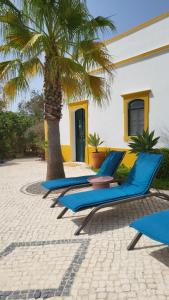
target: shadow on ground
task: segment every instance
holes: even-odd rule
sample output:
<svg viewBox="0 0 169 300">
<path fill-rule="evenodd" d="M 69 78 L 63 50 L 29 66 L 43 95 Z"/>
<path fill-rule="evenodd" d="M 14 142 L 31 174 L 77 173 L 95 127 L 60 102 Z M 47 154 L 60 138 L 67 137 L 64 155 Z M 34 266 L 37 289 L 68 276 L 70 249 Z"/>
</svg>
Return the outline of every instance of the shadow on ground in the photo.
<svg viewBox="0 0 169 300">
<path fill-rule="evenodd" d="M 89 235 L 98 234 L 102 233 L 106 231 L 111 231 L 114 229 L 119 229 L 128 226 L 134 220 L 146 214 L 149 214 L 169 208 L 169 204 L 165 201 L 156 199 L 149 200 L 135 201 L 135 203 L 121 204 L 118 206 L 102 210 L 99 212 L 97 212 L 93 218 L 83 230 L 83 232 Z M 84 220 L 84 216 L 80 216 L 75 218 L 76 215 L 72 213 L 72 220 L 77 226 L 77 227 L 81 225 Z M 90 211 L 88 210 L 85 215 L 86 216 Z M 64 218 L 67 216 L 65 214 Z"/>
<path fill-rule="evenodd" d="M 168 267 L 169 267 L 169 248 L 168 246 L 163 248 L 152 252 L 151 253 L 150 255 L 154 258 L 158 260 L 158 261 L 162 263 Z M 163 246 L 165 245 L 160 245 Z"/>
<path fill-rule="evenodd" d="M 18 165 L 18 163 L 11 161 L 12 162 L 8 161 L 7 162 L 1 163 L 0 162 L 0 167 L 5 167 L 9 166 Z"/>
</svg>

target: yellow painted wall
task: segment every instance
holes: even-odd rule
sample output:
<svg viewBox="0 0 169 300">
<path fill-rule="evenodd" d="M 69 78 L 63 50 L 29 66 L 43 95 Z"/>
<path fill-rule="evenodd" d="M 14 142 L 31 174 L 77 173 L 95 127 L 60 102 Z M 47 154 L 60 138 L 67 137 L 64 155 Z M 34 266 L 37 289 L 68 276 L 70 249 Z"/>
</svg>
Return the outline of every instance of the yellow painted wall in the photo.
<svg viewBox="0 0 169 300">
<path fill-rule="evenodd" d="M 69 145 L 61 145 L 62 155 L 64 161 L 66 162 L 67 161 L 71 161 L 71 146 Z"/>
<path fill-rule="evenodd" d="M 44 127 L 45 141 L 46 143 L 48 140 L 48 125 L 46 119 L 44 122 Z M 45 160 L 49 159 L 48 158 L 48 151 L 46 147 L 45 152 Z"/>
<path fill-rule="evenodd" d="M 133 165 L 136 159 L 136 155 L 132 153 L 130 153 L 128 149 L 120 148 L 113 148 L 99 147 L 99 151 L 105 151 L 107 152 L 112 150 L 117 151 L 126 151 L 126 153 L 123 160 L 122 160 L 121 164 L 124 164 L 126 167 L 131 168 Z M 89 166 L 91 163 L 90 154 L 93 150 L 92 147 L 89 147 Z"/>
<path fill-rule="evenodd" d="M 107 152 L 111 150 L 122 150 L 127 151 L 127 152 L 122 162 L 122 164 L 123 164 L 128 167 L 132 167 L 133 163 L 134 164 L 136 157 L 136 155 L 134 154 L 129 153 L 129 150 L 127 149 L 117 148 L 99 147 L 99 151 L 105 151 Z M 61 147 L 63 159 L 65 162 L 73 160 L 72 159 L 72 155 L 71 146 L 69 145 L 61 145 Z M 89 165 L 91 164 L 90 153 L 94 151 L 94 148 L 90 147 L 86 147 L 88 148 L 86 152 L 87 156 L 85 161 L 89 163 Z M 48 133 L 47 123 L 45 120 L 44 124 L 45 132 L 45 141 L 47 141 Z M 47 149 L 45 152 L 45 158 L 47 161 Z"/>
<path fill-rule="evenodd" d="M 113 148 L 99 147 L 99 151 L 108 151 L 106 152 L 113 150 L 118 151 L 127 151 L 123 160 L 121 164 L 123 164 L 127 167 L 131 168 L 135 162 L 136 156 L 137 155 L 129 153 L 129 150 L 127 149 Z M 63 158 L 65 162 L 70 161 L 71 161 L 71 146 L 69 145 L 62 145 L 62 152 Z M 91 164 L 90 153 L 93 152 L 94 148 L 90 147 L 88 147 L 89 158 L 88 156 L 89 165 Z"/>
</svg>

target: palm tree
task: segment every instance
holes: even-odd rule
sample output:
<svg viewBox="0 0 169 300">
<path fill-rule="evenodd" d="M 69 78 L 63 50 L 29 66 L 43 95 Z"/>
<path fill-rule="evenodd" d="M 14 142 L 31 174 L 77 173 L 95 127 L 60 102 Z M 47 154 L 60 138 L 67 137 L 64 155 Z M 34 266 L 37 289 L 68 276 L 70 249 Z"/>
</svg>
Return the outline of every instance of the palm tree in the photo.
<svg viewBox="0 0 169 300">
<path fill-rule="evenodd" d="M 17 1 L 4 0 L 0 0 L 0 26 L 3 43 L 0 47 L 0 51 L 4 55 L 5 59 L 0 64 L 0 79 L 5 79 L 4 91 L 8 99 L 14 99 L 19 93 L 27 90 L 29 86 L 30 78 L 39 74 L 44 77 L 44 116 L 48 125 L 48 156 L 47 179 L 51 179 L 60 177 L 64 177 L 64 172 L 61 151 L 60 141 L 59 122 L 62 116 L 62 108 L 64 100 L 71 101 L 76 97 L 93 97 L 100 105 L 107 94 L 107 85 L 105 79 L 99 76 L 95 76 L 90 73 L 91 68 L 102 67 L 103 71 L 110 73 L 107 66 L 112 62 L 103 43 L 99 42 L 98 37 L 99 30 L 103 31 L 108 28 L 114 31 L 114 26 L 108 18 L 99 17 L 93 18 L 90 14 L 84 0 L 21 0 L 17 6 Z"/>
</svg>

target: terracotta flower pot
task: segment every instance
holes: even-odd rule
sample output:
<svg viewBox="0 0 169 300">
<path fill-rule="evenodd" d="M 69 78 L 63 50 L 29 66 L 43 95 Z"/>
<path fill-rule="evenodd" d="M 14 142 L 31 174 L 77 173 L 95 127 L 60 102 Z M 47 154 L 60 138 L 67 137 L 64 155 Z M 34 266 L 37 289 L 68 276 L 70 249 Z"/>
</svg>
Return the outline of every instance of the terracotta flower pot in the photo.
<svg viewBox="0 0 169 300">
<path fill-rule="evenodd" d="M 98 169 L 100 167 L 106 156 L 106 152 L 92 152 L 91 154 L 90 152 L 91 162 L 91 166 L 94 168 Z"/>
</svg>

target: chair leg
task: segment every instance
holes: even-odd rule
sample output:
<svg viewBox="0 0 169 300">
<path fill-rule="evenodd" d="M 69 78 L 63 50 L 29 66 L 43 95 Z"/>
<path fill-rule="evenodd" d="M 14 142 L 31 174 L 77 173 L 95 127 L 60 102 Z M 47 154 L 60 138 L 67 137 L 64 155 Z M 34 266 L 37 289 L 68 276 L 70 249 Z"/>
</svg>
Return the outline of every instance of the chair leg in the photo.
<svg viewBox="0 0 169 300">
<path fill-rule="evenodd" d="M 57 219 L 61 219 L 64 214 L 68 211 L 68 208 L 67 207 L 63 209 L 61 213 L 57 216 Z"/>
<path fill-rule="evenodd" d="M 133 250 L 135 246 L 143 234 L 139 232 L 140 233 L 137 233 L 129 245 L 128 244 L 127 250 Z"/>
<path fill-rule="evenodd" d="M 123 203 L 127 202 L 126 203 L 136 200 L 140 200 L 151 196 L 151 193 L 148 193 L 142 196 L 139 196 L 131 198 L 124 199 L 124 200 L 115 201 L 103 204 L 98 206 L 91 211 L 88 216 L 87 215 L 83 222 L 81 226 L 75 231 L 75 235 L 79 235 L 81 231 L 87 224 L 91 219 L 95 213 L 99 210 L 103 208 L 111 207 L 121 204 L 119 203 Z"/>
<path fill-rule="evenodd" d="M 50 207 L 50 208 L 54 208 L 58 202 L 60 197 L 59 197 L 55 199 Z"/>
<path fill-rule="evenodd" d="M 42 198 L 45 199 L 51 192 L 51 190 L 48 190 L 43 196 Z"/>
<path fill-rule="evenodd" d="M 65 194 L 71 190 L 77 189 L 84 188 L 91 186 L 91 184 L 89 183 L 85 184 L 84 184 L 73 186 L 71 186 L 65 189 L 54 201 L 50 207 L 53 208 L 54 208 L 59 201 L 59 199 L 65 195 Z"/>
<path fill-rule="evenodd" d="M 164 193 L 159 193 L 158 197 L 164 200 L 165 200 L 169 201 L 169 195 L 168 195 Z"/>
<path fill-rule="evenodd" d="M 54 208 L 59 201 L 60 198 L 65 195 L 68 191 L 72 189 L 72 187 L 69 187 L 65 189 L 54 201 L 50 207 L 53 208 Z"/>
<path fill-rule="evenodd" d="M 85 217 L 85 218 L 80 227 L 76 230 L 74 235 L 79 235 L 82 230 L 88 223 L 94 215 L 96 212 L 97 211 L 103 207 L 100 206 L 95 208 Z"/>
</svg>

